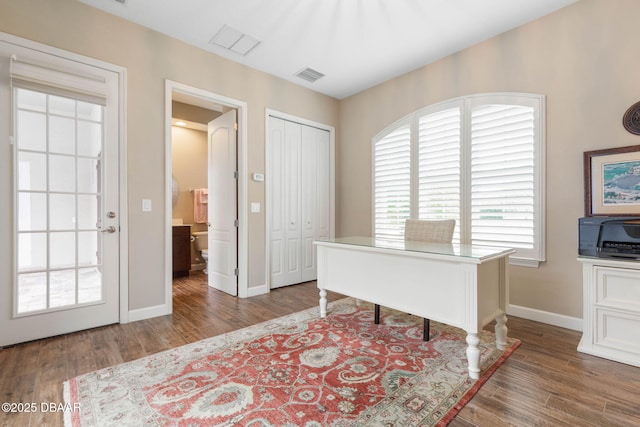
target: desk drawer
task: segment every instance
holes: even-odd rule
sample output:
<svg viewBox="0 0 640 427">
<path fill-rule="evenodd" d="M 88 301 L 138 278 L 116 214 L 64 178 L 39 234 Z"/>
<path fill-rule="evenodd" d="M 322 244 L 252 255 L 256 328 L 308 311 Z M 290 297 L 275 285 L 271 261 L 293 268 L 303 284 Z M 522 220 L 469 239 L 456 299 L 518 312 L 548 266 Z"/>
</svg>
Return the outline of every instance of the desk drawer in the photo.
<svg viewBox="0 0 640 427">
<path fill-rule="evenodd" d="M 598 306 L 631 310 L 640 313 L 640 271 L 631 269 L 617 268 L 595 267 L 596 281 L 596 303 Z"/>
</svg>

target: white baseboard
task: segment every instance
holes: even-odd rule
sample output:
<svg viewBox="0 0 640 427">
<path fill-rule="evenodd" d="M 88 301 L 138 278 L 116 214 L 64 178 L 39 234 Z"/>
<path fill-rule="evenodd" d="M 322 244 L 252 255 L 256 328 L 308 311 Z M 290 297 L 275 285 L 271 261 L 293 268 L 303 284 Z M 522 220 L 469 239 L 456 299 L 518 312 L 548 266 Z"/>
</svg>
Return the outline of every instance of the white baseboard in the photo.
<svg viewBox="0 0 640 427">
<path fill-rule="evenodd" d="M 170 314 L 172 314 L 166 304 L 159 305 L 135 310 L 129 310 L 129 315 L 128 322 L 132 322 Z"/>
<path fill-rule="evenodd" d="M 526 319 L 548 324 L 577 331 L 583 331 L 583 319 L 535 309 L 516 305 L 509 305 L 507 309 L 507 314 Z"/>
</svg>

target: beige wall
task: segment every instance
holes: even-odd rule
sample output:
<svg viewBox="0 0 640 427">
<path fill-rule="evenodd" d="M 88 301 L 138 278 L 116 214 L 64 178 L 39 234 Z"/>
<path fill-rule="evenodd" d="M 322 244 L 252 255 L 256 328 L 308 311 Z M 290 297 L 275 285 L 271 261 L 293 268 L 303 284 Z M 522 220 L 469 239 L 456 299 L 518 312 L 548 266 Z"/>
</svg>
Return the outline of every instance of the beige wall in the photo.
<svg viewBox="0 0 640 427">
<path fill-rule="evenodd" d="M 208 186 L 208 159 L 207 132 L 186 127 L 172 126 L 171 135 L 172 174 L 179 184 L 179 196 L 172 210 L 172 218 L 182 218 L 185 224 L 193 224 L 193 231 L 206 231 L 206 224 L 194 224 L 193 215 L 194 211 L 192 190 L 196 188 L 204 188 Z M 172 118 L 205 125 L 223 113 L 211 110 L 174 101 L 172 105 Z"/>
<path fill-rule="evenodd" d="M 129 218 L 129 307 L 133 310 L 165 304 L 164 276 L 165 243 L 165 151 L 164 86 L 167 79 L 246 102 L 248 106 L 248 174 L 265 171 L 264 141 L 265 109 L 270 108 L 331 125 L 337 126 L 338 101 L 282 80 L 248 68 L 72 0 L 1 0 L 0 31 L 125 67 L 127 71 L 127 163 Z M 265 285 L 265 221 L 264 212 L 249 215 L 248 233 L 250 237 L 248 283 L 250 287 Z M 248 201 L 265 202 L 264 184 L 248 180 Z M 152 199 L 154 211 L 148 213 L 140 212 L 142 198 Z"/>
<path fill-rule="evenodd" d="M 420 108 L 450 98 L 476 93 L 502 91 L 528 92 L 546 95 L 547 113 L 546 177 L 547 261 L 538 268 L 512 267 L 510 304 L 581 318 L 582 314 L 581 266 L 577 260 L 577 219 L 584 215 L 582 153 L 589 150 L 639 144 L 639 137 L 626 132 L 621 124 L 622 114 L 640 98 L 640 80 L 637 75 L 640 64 L 640 57 L 637 53 L 637 15 L 631 12 L 638 4 L 633 0 L 582 0 L 574 5 L 425 67 L 343 100 L 340 105 L 340 126 L 337 133 L 337 176 L 338 188 L 337 213 L 338 235 L 371 234 L 371 138 L 390 123 Z"/>
<path fill-rule="evenodd" d="M 207 151 L 207 132 L 174 126 L 172 126 L 172 173 L 179 186 L 179 195 L 175 205 L 173 205 L 172 218 L 182 218 L 185 224 L 194 224 L 193 189 L 207 187 L 208 174 Z M 199 228 L 206 229 L 206 224 Z"/>
<path fill-rule="evenodd" d="M 265 172 L 264 135 L 264 112 L 266 107 L 336 126 L 337 235 L 371 234 L 370 157 L 372 136 L 393 121 L 419 108 L 453 97 L 483 92 L 512 91 L 539 93 L 547 96 L 547 262 L 536 269 L 517 267 L 512 268 L 511 304 L 581 318 L 581 268 L 576 260 L 577 218 L 583 215 L 582 153 L 588 150 L 638 144 L 640 139 L 621 128 L 622 113 L 640 96 L 640 81 L 635 70 L 640 69 L 640 58 L 636 53 L 636 0 L 582 0 L 572 6 L 340 102 L 203 51 L 71 0 L 2 0 L 0 23 L 1 31 L 126 67 L 128 75 L 127 134 L 130 267 L 130 309 L 139 309 L 164 303 L 164 173 L 164 80 L 169 79 L 248 103 L 248 173 Z M 265 284 L 265 213 L 249 215 L 249 287 Z M 248 201 L 265 203 L 264 184 L 248 180 Z M 139 210 L 141 198 L 153 199 L 154 212 L 144 214 Z"/>
<path fill-rule="evenodd" d="M 175 101 L 172 101 L 172 117 L 175 119 L 180 119 L 205 125 L 209 122 L 222 114 L 221 112 L 208 109 Z"/>
</svg>

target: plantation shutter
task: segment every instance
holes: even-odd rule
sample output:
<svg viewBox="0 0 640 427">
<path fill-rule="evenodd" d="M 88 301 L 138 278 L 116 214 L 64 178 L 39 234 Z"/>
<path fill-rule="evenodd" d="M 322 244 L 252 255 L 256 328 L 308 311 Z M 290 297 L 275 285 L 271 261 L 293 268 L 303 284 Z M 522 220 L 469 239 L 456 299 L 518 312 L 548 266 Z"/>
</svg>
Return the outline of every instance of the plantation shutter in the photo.
<svg viewBox="0 0 640 427">
<path fill-rule="evenodd" d="M 376 239 L 391 240 L 402 240 L 404 235 L 404 223 L 410 216 L 411 168 L 411 129 L 409 123 L 404 123 L 374 143 L 374 235 Z"/>
<path fill-rule="evenodd" d="M 444 219 L 456 219 L 456 226 L 453 238 L 454 242 L 460 242 L 460 200 L 461 148 L 461 106 L 419 116 L 418 122 L 418 218 L 431 220 Z"/>
<path fill-rule="evenodd" d="M 445 101 L 412 113 L 384 130 L 373 139 L 374 237 L 381 239 L 402 240 L 404 233 L 404 223 L 407 218 L 436 220 L 441 219 L 456 219 L 453 243 L 516 248 L 516 253 L 509 258 L 512 264 L 535 267 L 545 259 L 544 232 L 545 220 L 544 197 L 544 129 L 545 101 L 543 96 L 523 93 L 495 93 L 476 95 Z"/>
<path fill-rule="evenodd" d="M 534 163 L 535 121 L 534 109 L 530 106 L 490 104 L 471 107 L 471 222 L 472 234 L 471 239 L 473 244 L 530 249 L 534 248 L 535 224 Z"/>
</svg>

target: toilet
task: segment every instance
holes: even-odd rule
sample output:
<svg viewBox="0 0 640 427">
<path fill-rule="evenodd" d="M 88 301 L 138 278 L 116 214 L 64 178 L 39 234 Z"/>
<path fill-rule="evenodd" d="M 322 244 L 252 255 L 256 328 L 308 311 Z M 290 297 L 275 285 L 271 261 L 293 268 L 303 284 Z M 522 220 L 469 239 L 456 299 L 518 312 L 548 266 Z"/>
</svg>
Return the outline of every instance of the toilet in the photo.
<svg viewBox="0 0 640 427">
<path fill-rule="evenodd" d="M 195 250 L 199 252 L 205 263 L 205 267 L 204 272 L 206 275 L 208 272 L 208 231 L 201 231 L 199 232 L 194 232 L 192 233 Z"/>
</svg>

